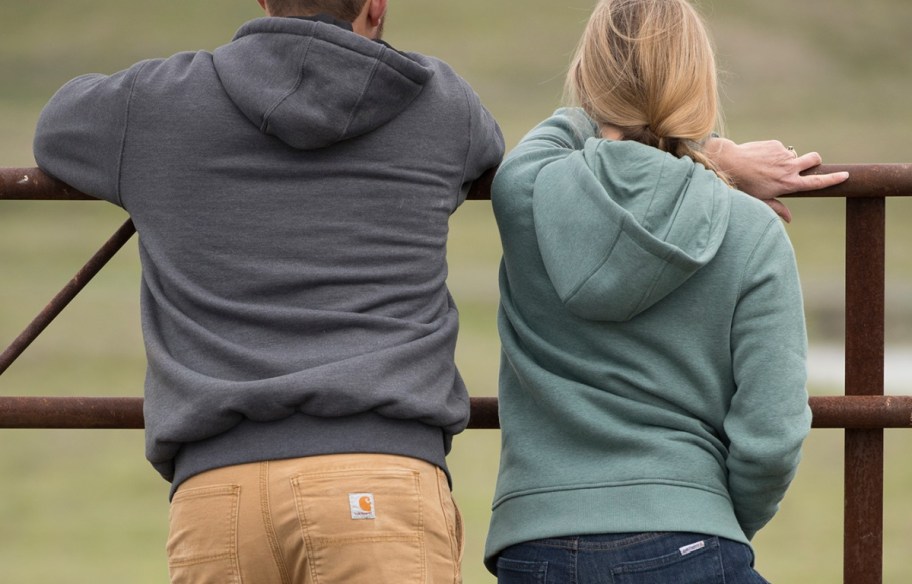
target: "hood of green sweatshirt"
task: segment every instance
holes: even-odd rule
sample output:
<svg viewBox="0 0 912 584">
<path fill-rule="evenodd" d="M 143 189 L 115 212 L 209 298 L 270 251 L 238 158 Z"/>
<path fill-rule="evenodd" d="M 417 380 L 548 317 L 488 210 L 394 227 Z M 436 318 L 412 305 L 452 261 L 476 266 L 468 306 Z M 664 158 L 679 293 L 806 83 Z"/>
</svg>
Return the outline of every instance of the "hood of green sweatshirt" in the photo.
<svg viewBox="0 0 912 584">
<path fill-rule="evenodd" d="M 731 195 L 713 173 L 686 157 L 681 159 L 635 142 L 589 139 L 584 149 L 545 166 L 536 177 L 533 193 L 533 212 L 537 239 L 546 270 L 560 298 L 569 311 L 585 320 L 626 321 L 651 307 L 685 282 L 714 257 L 723 240 L 729 218 Z"/>
</svg>

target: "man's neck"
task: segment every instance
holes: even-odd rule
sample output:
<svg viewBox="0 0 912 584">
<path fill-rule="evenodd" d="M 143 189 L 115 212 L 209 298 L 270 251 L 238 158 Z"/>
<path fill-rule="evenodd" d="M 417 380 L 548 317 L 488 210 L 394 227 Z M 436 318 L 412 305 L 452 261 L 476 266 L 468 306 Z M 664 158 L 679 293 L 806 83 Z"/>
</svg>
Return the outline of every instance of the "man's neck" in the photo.
<svg viewBox="0 0 912 584">
<path fill-rule="evenodd" d="M 337 26 L 349 31 L 353 31 L 352 23 L 338 19 L 330 15 L 322 14 L 323 13 L 312 16 L 291 16 L 290 18 L 320 22 Z"/>
</svg>

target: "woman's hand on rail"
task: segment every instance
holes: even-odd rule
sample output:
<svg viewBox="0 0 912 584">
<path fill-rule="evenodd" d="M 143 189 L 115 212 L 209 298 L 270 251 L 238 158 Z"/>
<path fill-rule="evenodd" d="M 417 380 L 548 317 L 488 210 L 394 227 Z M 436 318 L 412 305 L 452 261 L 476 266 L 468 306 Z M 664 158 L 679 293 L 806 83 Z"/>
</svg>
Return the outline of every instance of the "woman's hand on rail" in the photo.
<svg viewBox="0 0 912 584">
<path fill-rule="evenodd" d="M 788 194 L 822 189 L 844 182 L 849 176 L 847 172 L 805 176 L 800 174 L 821 164 L 823 159 L 815 152 L 799 155 L 776 140 L 749 142 L 738 144 L 726 138 L 711 138 L 706 145 L 706 154 L 721 170 L 729 175 L 739 189 L 765 202 L 786 222 L 791 222 L 791 212 L 777 197 Z"/>
</svg>

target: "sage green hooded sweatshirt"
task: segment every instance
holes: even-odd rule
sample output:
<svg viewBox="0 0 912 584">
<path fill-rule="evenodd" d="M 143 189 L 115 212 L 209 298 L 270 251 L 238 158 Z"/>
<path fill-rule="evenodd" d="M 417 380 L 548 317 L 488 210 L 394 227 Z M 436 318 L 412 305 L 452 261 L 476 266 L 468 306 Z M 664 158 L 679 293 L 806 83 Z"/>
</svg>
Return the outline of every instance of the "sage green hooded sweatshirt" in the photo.
<svg viewBox="0 0 912 584">
<path fill-rule="evenodd" d="M 810 427 L 806 377 L 806 336 L 801 294 L 793 251 L 780 221 L 765 204 L 732 189 L 701 165 L 634 142 L 599 139 L 593 123 L 579 110 L 561 110 L 530 132 L 502 164 L 491 193 L 503 245 L 499 329 L 502 341 L 500 384 L 502 454 L 486 553 L 486 564 L 493 573 L 497 555 L 509 545 L 542 538 L 588 534 L 669 531 L 701 532 L 747 543 L 773 516 L 796 471 L 802 443 Z"/>
</svg>

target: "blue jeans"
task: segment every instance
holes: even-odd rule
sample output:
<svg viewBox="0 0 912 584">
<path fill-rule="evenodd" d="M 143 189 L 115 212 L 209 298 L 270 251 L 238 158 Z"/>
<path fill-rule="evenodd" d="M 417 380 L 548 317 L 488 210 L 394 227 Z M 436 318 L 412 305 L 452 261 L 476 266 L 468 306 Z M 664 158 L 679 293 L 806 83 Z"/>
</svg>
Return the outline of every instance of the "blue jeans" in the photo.
<svg viewBox="0 0 912 584">
<path fill-rule="evenodd" d="M 753 553 L 749 546 L 719 537 L 688 533 L 627 533 L 558 538 L 533 541 L 510 547 L 499 556 L 497 563 L 498 584 L 769 584 L 753 568 Z"/>
</svg>

